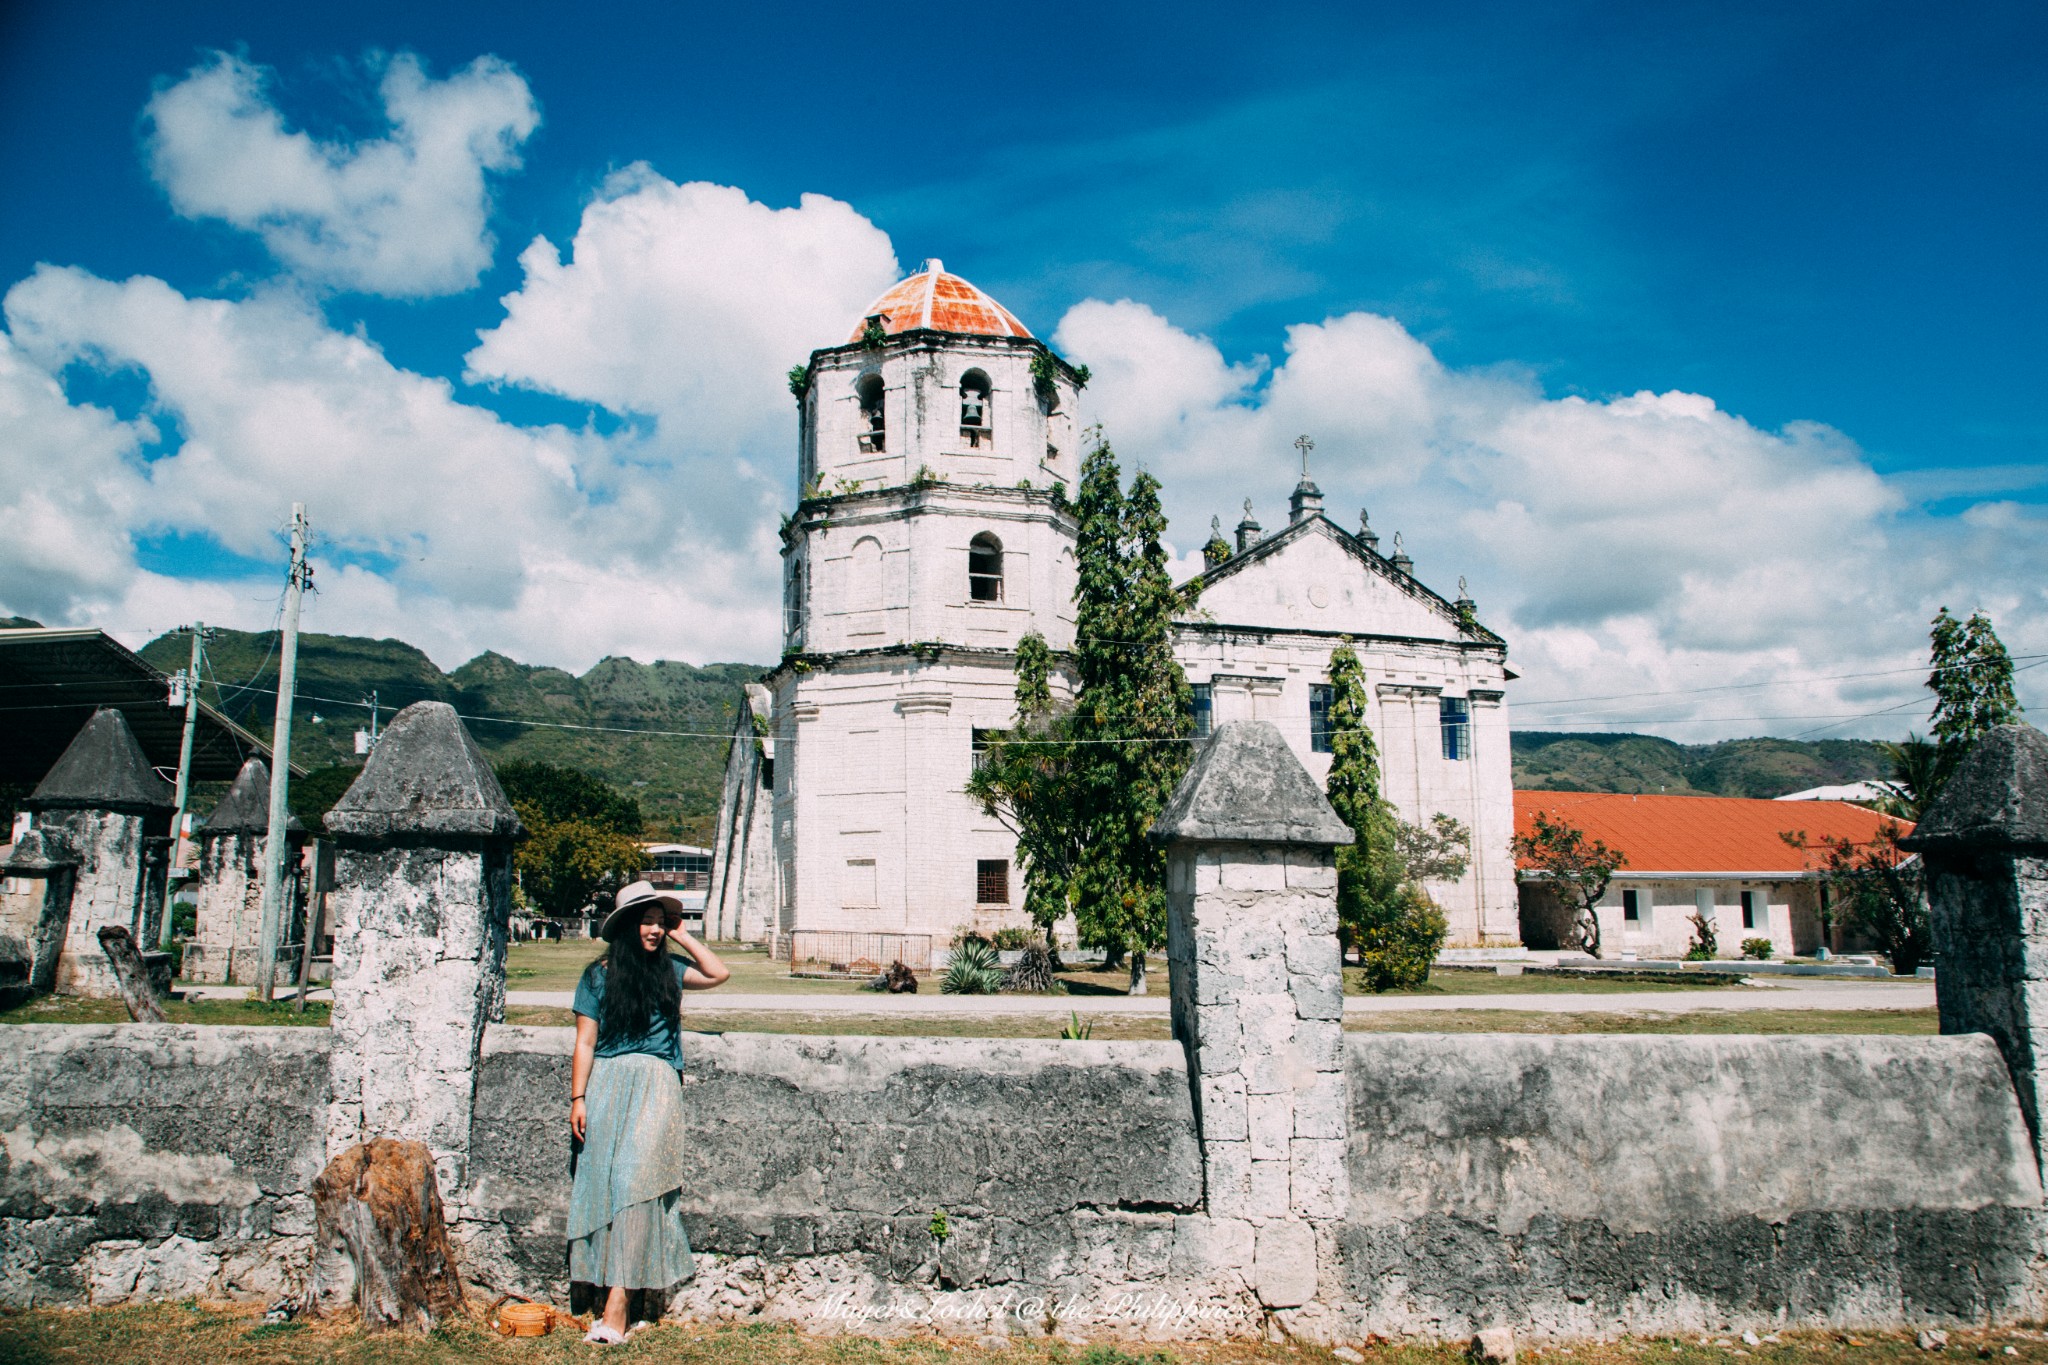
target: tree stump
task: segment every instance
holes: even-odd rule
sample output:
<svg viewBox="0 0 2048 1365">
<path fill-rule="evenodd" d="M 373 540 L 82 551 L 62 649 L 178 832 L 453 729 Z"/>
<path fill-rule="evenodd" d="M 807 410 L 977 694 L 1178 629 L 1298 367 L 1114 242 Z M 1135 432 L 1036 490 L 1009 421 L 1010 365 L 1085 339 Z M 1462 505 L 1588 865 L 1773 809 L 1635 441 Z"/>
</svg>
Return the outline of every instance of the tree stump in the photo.
<svg viewBox="0 0 2048 1365">
<path fill-rule="evenodd" d="M 165 1017 L 141 955 L 128 928 L 116 925 L 102 927 L 97 932 L 97 937 L 110 962 L 115 980 L 131 1019 L 138 1022 L 163 1023 Z"/>
<path fill-rule="evenodd" d="M 355 1273 L 354 1297 L 366 1331 L 406 1326 L 423 1332 L 464 1309 L 464 1291 L 447 1235 L 431 1151 L 422 1143 L 380 1138 L 344 1150 L 315 1180 L 312 1188 L 319 1238 L 324 1246 L 345 1250 Z"/>
</svg>

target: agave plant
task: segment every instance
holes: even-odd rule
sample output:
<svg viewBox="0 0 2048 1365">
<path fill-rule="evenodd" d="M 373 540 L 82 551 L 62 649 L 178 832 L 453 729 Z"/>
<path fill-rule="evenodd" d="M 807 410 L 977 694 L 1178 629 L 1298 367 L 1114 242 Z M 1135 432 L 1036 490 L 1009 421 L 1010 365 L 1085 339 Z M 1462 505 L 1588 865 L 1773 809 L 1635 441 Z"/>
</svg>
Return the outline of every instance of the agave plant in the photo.
<svg viewBox="0 0 2048 1365">
<path fill-rule="evenodd" d="M 999 989 L 1001 979 L 996 952 L 986 941 L 971 939 L 962 944 L 951 953 L 947 969 L 941 980 L 940 992 L 951 994 L 993 994 Z"/>
</svg>

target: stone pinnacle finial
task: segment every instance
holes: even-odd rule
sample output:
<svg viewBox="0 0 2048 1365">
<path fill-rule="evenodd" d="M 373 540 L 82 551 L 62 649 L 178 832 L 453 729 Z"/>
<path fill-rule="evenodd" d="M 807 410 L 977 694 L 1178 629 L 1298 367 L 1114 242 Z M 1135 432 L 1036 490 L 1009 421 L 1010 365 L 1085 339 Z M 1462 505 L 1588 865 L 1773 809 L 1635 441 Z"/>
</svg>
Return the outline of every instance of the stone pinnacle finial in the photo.
<svg viewBox="0 0 2048 1365">
<path fill-rule="evenodd" d="M 1358 537 L 1368 548 L 1377 553 L 1380 536 L 1370 526 L 1368 509 L 1361 507 L 1360 512 L 1360 526 Z"/>
<path fill-rule="evenodd" d="M 263 759 L 252 757 L 245 762 L 227 793 L 202 827 L 202 834 L 243 833 L 267 833 L 271 775 Z M 302 833 L 304 828 L 297 816 L 287 812 L 287 830 L 293 833 Z"/>
<path fill-rule="evenodd" d="M 1402 533 L 1397 531 L 1393 538 L 1393 552 L 1389 559 L 1390 564 L 1404 575 L 1413 577 L 1413 561 L 1404 550 Z"/>
<path fill-rule="evenodd" d="M 1246 498 L 1243 505 L 1243 518 L 1235 529 L 1237 551 L 1241 553 L 1247 549 L 1260 538 L 1261 527 L 1254 517 L 1250 498 Z"/>
<path fill-rule="evenodd" d="M 1355 835 L 1331 806 L 1278 729 L 1268 720 L 1226 722 L 1217 728 L 1155 822 L 1148 837 L 1161 845 L 1185 839 L 1200 842 L 1263 843 L 1332 847 L 1353 843 Z"/>
<path fill-rule="evenodd" d="M 23 804 L 36 812 L 44 809 L 171 810 L 174 806 L 174 790 L 150 765 L 121 710 L 105 706 L 94 713 Z"/>
<path fill-rule="evenodd" d="M 2048 853 L 2048 735 L 2025 723 L 2009 723 L 1989 729 L 1971 745 L 1916 830 L 1901 843 L 1908 850 L 1927 852 L 2000 850 Z"/>
<path fill-rule="evenodd" d="M 340 836 L 377 839 L 408 835 L 511 839 L 523 834 L 523 826 L 489 764 L 454 709 L 446 703 L 425 701 L 406 706 L 387 726 L 362 773 L 326 816 L 326 828 Z"/>
</svg>

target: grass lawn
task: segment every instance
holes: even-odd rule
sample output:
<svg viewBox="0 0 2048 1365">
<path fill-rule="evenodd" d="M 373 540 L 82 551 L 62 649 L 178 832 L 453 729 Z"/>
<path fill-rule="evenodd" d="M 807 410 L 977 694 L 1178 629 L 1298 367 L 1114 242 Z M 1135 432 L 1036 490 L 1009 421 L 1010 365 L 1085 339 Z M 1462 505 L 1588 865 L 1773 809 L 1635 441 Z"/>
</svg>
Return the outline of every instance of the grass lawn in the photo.
<svg viewBox="0 0 2048 1365">
<path fill-rule="evenodd" d="M 1931 1036 L 1939 1031 L 1936 1010 L 1894 1011 L 1747 1010 L 1633 1014 L 1492 1010 L 1389 1011 L 1346 1016 L 1345 1029 L 1357 1032 L 1494 1033 L 1882 1034 Z M 804 1012 L 799 1007 L 771 1012 L 690 1012 L 687 1031 L 938 1037 L 1058 1038 L 1068 1016 L 1023 1014 L 959 1016 Z M 1098 1041 L 1169 1039 L 1171 1022 L 1163 1015 L 1089 1014 L 1084 1002 L 1075 1009 Z M 537 1026 L 572 1026 L 574 1016 L 566 1009 L 508 1006 L 507 1023 Z"/>
<path fill-rule="evenodd" d="M 452 1322 L 425 1337 L 400 1331 L 365 1337 L 351 1325 L 320 1322 L 262 1325 L 259 1308 L 186 1302 L 135 1307 L 0 1312 L 0 1359 L 11 1365 L 213 1365 L 217 1362 L 311 1365 L 555 1365 L 594 1357 L 577 1330 L 563 1326 L 544 1338 L 502 1338 L 473 1322 Z M 1075 1345 L 1059 1339 L 1024 1339 L 995 1348 L 925 1336 L 886 1341 L 855 1337 L 810 1336 L 776 1324 L 708 1326 L 666 1324 L 645 1328 L 623 1346 L 604 1349 L 603 1358 L 663 1365 L 919 1365 L 957 1361 L 1012 1365 L 1331 1365 L 1339 1359 L 1323 1347 L 1256 1342 L 1151 1344 L 1134 1342 Z M 1946 1351 L 1922 1352 L 1909 1333 L 1795 1331 L 1768 1334 L 1753 1348 L 1728 1335 L 1648 1338 L 1523 1347 L 1520 1358 L 1565 1365 L 1874 1365 L 1987 1358 L 2018 1365 L 2048 1365 L 2048 1346 L 2037 1331 L 1951 1329 Z M 1370 1365 L 1466 1365 L 1463 1346 L 1372 1342 L 1361 1346 Z"/>
<path fill-rule="evenodd" d="M 1390 992 L 1401 995 L 1488 994 L 1599 994 L 1741 988 L 1726 979 L 1704 978 L 1696 982 L 1654 982 L 1536 975 L 1500 976 L 1491 970 L 1437 969 L 1423 986 Z M 572 991 L 584 966 L 599 955 L 601 944 L 585 940 L 515 943 L 508 952 L 508 986 L 509 990 Z M 859 995 L 860 981 L 789 977 L 786 964 L 771 960 L 763 949 L 735 944 L 711 944 L 733 973 L 726 991 L 802 995 Z M 1069 954 L 1060 979 L 1071 996 L 1127 994 L 1128 968 L 1105 972 L 1095 968 L 1096 958 Z M 1148 992 L 1164 995 L 1169 989 L 1170 978 L 1163 952 L 1148 957 Z M 1346 969 L 1346 994 L 1369 995 L 1361 969 Z M 921 991 L 936 991 L 936 976 L 921 979 Z"/>
<path fill-rule="evenodd" d="M 267 1004 L 254 999 L 233 1000 L 165 1001 L 164 1008 L 167 1022 L 183 1024 L 293 1026 L 326 1026 L 329 1021 L 329 1003 L 309 1000 L 305 1013 L 299 1014 L 290 1000 Z M 68 1023 L 73 1024 L 130 1023 L 128 1012 L 120 1000 L 42 996 L 0 1013 L 0 1024 Z"/>
</svg>

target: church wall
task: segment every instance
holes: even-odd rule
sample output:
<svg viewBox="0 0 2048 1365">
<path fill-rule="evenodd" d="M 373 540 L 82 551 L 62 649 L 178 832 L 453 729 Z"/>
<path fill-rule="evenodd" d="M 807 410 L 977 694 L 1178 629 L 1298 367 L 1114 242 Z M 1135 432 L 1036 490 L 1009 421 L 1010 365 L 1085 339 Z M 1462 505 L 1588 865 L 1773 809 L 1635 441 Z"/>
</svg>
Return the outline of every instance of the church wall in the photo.
<svg viewBox="0 0 2048 1365">
<path fill-rule="evenodd" d="M 1459 883 L 1429 886 L 1450 922 L 1450 947 L 1519 943 L 1517 896 L 1507 841 L 1514 827 L 1507 713 L 1495 695 L 1504 688 L 1499 654 L 1430 641 L 1393 642 L 1359 638 L 1352 643 L 1366 675 L 1368 719 L 1381 755 L 1382 790 L 1404 820 L 1420 824 L 1441 811 L 1461 821 L 1472 833 L 1473 867 Z M 1328 657 L 1339 641 L 1334 635 L 1297 632 L 1184 628 L 1175 652 L 1191 683 L 1211 683 L 1215 725 L 1239 718 L 1274 722 L 1318 785 L 1326 780 L 1331 756 L 1311 749 L 1310 686 L 1328 682 Z M 1471 697 L 1470 756 L 1462 760 L 1444 759 L 1439 696 Z"/>
</svg>

